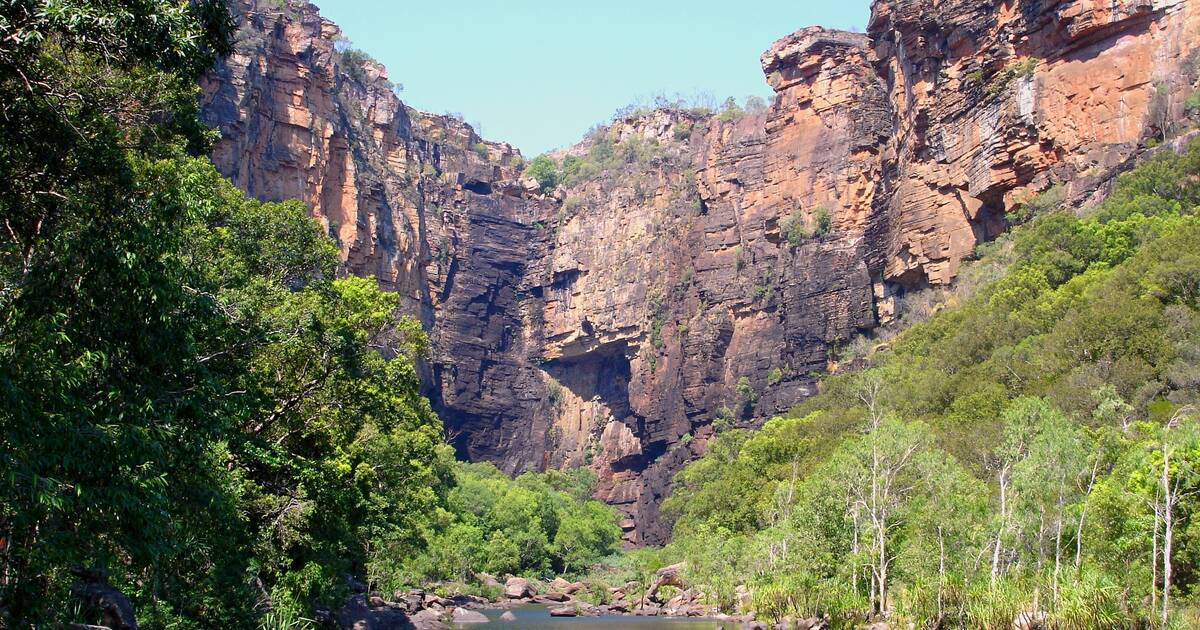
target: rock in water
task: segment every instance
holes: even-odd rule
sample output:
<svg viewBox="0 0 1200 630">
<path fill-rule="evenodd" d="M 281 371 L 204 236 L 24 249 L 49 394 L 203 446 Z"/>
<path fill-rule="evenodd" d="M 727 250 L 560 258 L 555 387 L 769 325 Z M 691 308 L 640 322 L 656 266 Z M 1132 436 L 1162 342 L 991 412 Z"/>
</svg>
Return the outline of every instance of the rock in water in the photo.
<svg viewBox="0 0 1200 630">
<path fill-rule="evenodd" d="M 511 622 L 516 621 L 516 617 L 514 613 L 510 611 L 504 611 L 499 618 L 502 621 Z"/>
<path fill-rule="evenodd" d="M 510 599 L 523 599 L 530 598 L 536 595 L 536 591 L 532 586 L 527 579 L 518 577 L 511 577 L 506 581 L 505 588 L 505 596 Z"/>
<path fill-rule="evenodd" d="M 488 623 L 487 617 L 480 612 L 460 607 L 456 607 L 452 613 L 452 622 L 458 624 L 465 624 Z"/>
<path fill-rule="evenodd" d="M 553 617 L 574 617 L 578 615 L 576 607 L 572 605 L 562 606 L 550 609 L 550 615 Z"/>
</svg>

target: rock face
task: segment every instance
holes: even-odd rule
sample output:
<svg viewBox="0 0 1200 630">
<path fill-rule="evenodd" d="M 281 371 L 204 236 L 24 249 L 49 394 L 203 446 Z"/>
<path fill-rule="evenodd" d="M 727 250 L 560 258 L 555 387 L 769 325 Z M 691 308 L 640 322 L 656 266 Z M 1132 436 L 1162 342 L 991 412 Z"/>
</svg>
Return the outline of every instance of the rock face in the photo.
<svg viewBox="0 0 1200 630">
<path fill-rule="evenodd" d="M 837 345 L 890 319 L 905 291 L 952 282 L 964 256 L 1007 227 L 1006 215 L 1041 191 L 1052 190 L 1067 203 L 1082 205 L 1101 197 L 1113 176 L 1133 163 L 1154 139 L 1180 132 L 1187 121 L 1183 101 L 1200 87 L 1200 6 L 1187 0 L 1014 0 L 1007 2 L 877 0 L 867 35 L 808 28 L 776 42 L 761 59 L 775 98 L 765 111 L 740 115 L 661 109 L 621 118 L 560 155 L 582 164 L 550 195 L 520 181 L 522 158 L 510 145 L 483 140 L 462 120 L 415 111 L 399 101 L 382 66 L 338 43 L 338 28 L 301 0 L 241 0 L 237 51 L 204 82 L 204 114 L 223 134 L 212 155 L 219 169 L 249 193 L 263 199 L 301 198 L 341 244 L 345 272 L 376 276 L 427 327 L 435 351 L 423 370 L 427 391 L 462 456 L 493 461 L 506 471 L 586 465 L 599 474 L 598 496 L 621 508 L 629 542 L 662 542 L 669 533 L 657 510 L 676 470 L 700 453 L 717 424 L 749 423 L 782 410 L 811 393 Z"/>
<path fill-rule="evenodd" d="M 1200 11 L 1190 0 L 1061 0 L 1057 2 L 1025 0 L 1000 4 L 952 0 L 931 11 L 927 1 L 890 0 L 875 3 L 870 24 L 875 69 L 885 84 L 895 112 L 895 125 L 882 153 L 891 171 L 886 192 L 889 201 L 879 209 L 896 223 L 888 244 L 884 278 L 906 287 L 951 282 L 962 259 L 978 243 L 1004 229 L 1004 213 L 1032 193 L 1066 181 L 1068 198 L 1083 199 L 1135 157 L 1147 138 L 1163 135 L 1183 114 L 1183 100 L 1195 90 Z"/>
</svg>

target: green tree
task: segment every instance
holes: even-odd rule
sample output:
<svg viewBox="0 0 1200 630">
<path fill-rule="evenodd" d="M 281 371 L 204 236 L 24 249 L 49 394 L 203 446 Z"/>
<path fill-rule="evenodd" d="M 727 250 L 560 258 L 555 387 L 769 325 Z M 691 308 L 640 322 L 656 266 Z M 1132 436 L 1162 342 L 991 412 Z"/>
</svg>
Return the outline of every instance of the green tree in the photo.
<svg viewBox="0 0 1200 630">
<path fill-rule="evenodd" d="M 559 182 L 560 177 L 557 165 L 553 159 L 546 155 L 539 155 L 530 161 L 526 167 L 523 175 L 534 179 L 544 193 L 550 192 L 556 188 Z"/>
</svg>

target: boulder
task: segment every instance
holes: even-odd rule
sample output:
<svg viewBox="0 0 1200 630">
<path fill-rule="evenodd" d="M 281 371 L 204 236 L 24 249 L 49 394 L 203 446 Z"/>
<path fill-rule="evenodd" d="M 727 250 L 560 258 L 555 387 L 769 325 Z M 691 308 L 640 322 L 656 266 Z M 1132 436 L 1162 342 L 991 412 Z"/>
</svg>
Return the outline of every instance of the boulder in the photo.
<svg viewBox="0 0 1200 630">
<path fill-rule="evenodd" d="M 515 614 L 511 611 L 504 611 L 499 618 L 502 621 L 509 622 L 513 622 L 517 620 Z"/>
<path fill-rule="evenodd" d="M 608 606 L 609 610 L 614 612 L 625 613 L 629 613 L 629 605 L 626 601 L 617 600 L 612 602 Z"/>
<path fill-rule="evenodd" d="M 566 606 L 561 606 L 550 609 L 550 615 L 553 617 L 575 617 L 578 615 L 578 611 L 574 605 L 564 605 Z"/>
<path fill-rule="evenodd" d="M 136 620 L 132 603 L 122 592 L 106 583 L 106 576 L 96 572 L 77 569 L 71 572 L 80 580 L 70 586 L 71 596 L 78 602 L 83 610 L 97 614 L 103 621 L 103 625 L 113 630 L 138 630 L 139 626 Z"/>
<path fill-rule="evenodd" d="M 401 610 L 385 606 L 381 608 L 371 608 L 365 595 L 354 595 L 334 617 L 336 627 L 343 630 L 410 630 L 415 627 L 424 628 L 436 627 L 439 615 L 424 611 L 411 617 Z M 428 614 L 433 615 L 424 624 L 416 623 L 419 616 Z"/>
<path fill-rule="evenodd" d="M 738 611 L 745 611 L 750 609 L 752 600 L 752 595 L 748 588 L 744 585 L 738 585 L 735 590 L 736 606 Z"/>
<path fill-rule="evenodd" d="M 525 599 L 530 598 L 537 594 L 536 591 L 527 579 L 518 577 L 509 577 L 505 584 L 505 596 L 510 599 Z"/>
<path fill-rule="evenodd" d="M 654 599 L 659 589 L 664 586 L 673 586 L 682 589 L 686 588 L 683 577 L 683 573 L 685 569 L 686 563 L 678 563 L 659 569 L 656 573 L 655 580 L 653 584 L 646 594 L 646 598 Z"/>
<path fill-rule="evenodd" d="M 531 177 L 523 178 L 519 181 L 522 188 L 529 194 L 537 194 L 541 192 L 541 186 L 537 180 Z"/>
<path fill-rule="evenodd" d="M 486 616 L 479 612 L 461 607 L 458 607 L 453 610 L 451 618 L 452 622 L 456 624 L 465 624 L 488 623 L 489 621 Z"/>
<path fill-rule="evenodd" d="M 400 627 L 404 630 L 411 630 L 414 628 L 417 630 L 437 630 L 446 627 L 444 621 L 442 612 L 431 610 L 423 610 L 409 617 L 411 621 L 410 625 Z M 371 626 L 371 630 L 376 630 L 375 626 Z"/>
<path fill-rule="evenodd" d="M 561 577 L 557 577 L 548 585 L 551 591 L 566 592 L 566 589 L 570 587 L 572 584 Z"/>
<path fill-rule="evenodd" d="M 485 572 L 475 573 L 476 580 L 483 586 L 494 588 L 502 588 L 503 585 L 493 576 Z"/>
<path fill-rule="evenodd" d="M 559 603 L 564 602 L 570 599 L 568 595 L 562 592 L 548 592 L 542 597 L 546 600 Z"/>
<path fill-rule="evenodd" d="M 368 598 L 369 606 L 373 608 L 379 608 L 386 607 L 387 603 L 381 596 L 377 595 L 373 595 Z"/>
<path fill-rule="evenodd" d="M 573 595 L 578 592 L 587 589 L 587 584 L 583 582 L 573 582 L 562 590 L 569 595 Z"/>
</svg>

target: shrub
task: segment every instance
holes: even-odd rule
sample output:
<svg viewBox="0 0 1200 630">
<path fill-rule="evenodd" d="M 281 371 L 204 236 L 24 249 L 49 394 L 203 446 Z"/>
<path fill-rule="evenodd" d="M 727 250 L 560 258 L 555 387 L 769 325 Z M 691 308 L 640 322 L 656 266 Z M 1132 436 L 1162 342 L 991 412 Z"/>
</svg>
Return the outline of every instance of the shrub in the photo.
<svg viewBox="0 0 1200 630">
<path fill-rule="evenodd" d="M 738 379 L 736 387 L 736 391 L 739 401 L 745 405 L 745 411 L 747 411 L 757 403 L 758 399 L 758 394 L 747 376 L 743 376 Z"/>
<path fill-rule="evenodd" d="M 579 177 L 584 166 L 583 161 L 578 157 L 574 155 L 568 155 L 563 158 L 561 172 L 564 183 L 576 180 Z"/>
<path fill-rule="evenodd" d="M 569 212 L 573 212 L 583 206 L 585 201 L 583 197 L 579 196 L 570 196 L 563 202 L 563 209 Z"/>
<path fill-rule="evenodd" d="M 1013 223 L 1023 223 L 1036 216 L 1057 208 L 1062 204 L 1065 198 L 1065 191 L 1062 185 L 1055 184 L 1048 189 L 1024 201 L 1017 203 L 1007 216 L 1008 220 Z"/>
<path fill-rule="evenodd" d="M 824 207 L 820 207 L 816 210 L 815 217 L 815 227 L 813 233 L 815 237 L 819 238 L 823 237 L 829 233 L 831 228 L 831 216 L 828 210 Z"/>
<path fill-rule="evenodd" d="M 552 407 L 557 410 L 561 408 L 565 401 L 565 394 L 563 386 L 556 381 L 550 381 L 547 386 L 548 394 L 548 399 Z"/>
<path fill-rule="evenodd" d="M 1185 111 L 1189 114 L 1200 114 L 1200 90 L 1198 90 L 1186 98 L 1184 105 Z"/>
<path fill-rule="evenodd" d="M 718 119 L 724 122 L 732 121 L 742 117 L 746 112 L 739 106 L 736 100 L 731 96 L 724 101 L 721 111 L 718 115 Z"/>
<path fill-rule="evenodd" d="M 524 174 L 536 180 L 542 191 L 547 193 L 553 190 L 557 187 L 559 180 L 558 168 L 553 159 L 546 155 L 539 155 L 529 162 L 525 169 Z"/>
<path fill-rule="evenodd" d="M 997 96 L 1007 90 L 1016 79 L 1029 79 L 1033 77 L 1041 60 L 1033 56 L 1023 61 L 1012 63 L 992 78 L 987 90 L 988 96 Z"/>
<path fill-rule="evenodd" d="M 760 114 L 766 111 L 768 107 L 766 100 L 759 96 L 755 95 L 745 97 L 743 104 L 743 108 L 746 113 L 753 115 Z"/>
<path fill-rule="evenodd" d="M 777 384 L 782 381 L 783 373 L 779 366 L 771 369 L 768 373 L 767 378 L 767 383 L 772 386 Z"/>
<path fill-rule="evenodd" d="M 372 57 L 364 51 L 354 48 L 347 48 L 340 54 L 340 63 L 342 71 L 351 79 L 357 83 L 364 83 L 367 77 L 365 68 L 367 63 L 373 61 Z"/>
<path fill-rule="evenodd" d="M 802 210 L 798 207 L 781 228 L 786 237 L 788 243 L 794 247 L 802 243 L 807 238 L 822 238 L 830 232 L 832 224 L 832 219 L 828 210 L 824 207 L 819 207 L 814 211 L 811 225 L 806 219 Z"/>
</svg>

